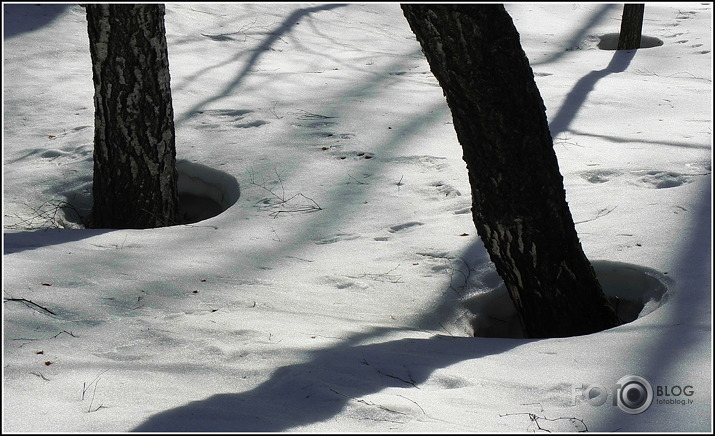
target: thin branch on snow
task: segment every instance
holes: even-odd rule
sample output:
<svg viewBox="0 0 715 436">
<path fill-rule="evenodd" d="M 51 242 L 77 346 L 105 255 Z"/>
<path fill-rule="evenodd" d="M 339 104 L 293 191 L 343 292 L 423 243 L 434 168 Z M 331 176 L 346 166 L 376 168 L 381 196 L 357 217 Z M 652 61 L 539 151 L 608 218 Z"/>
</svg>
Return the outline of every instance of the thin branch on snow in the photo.
<svg viewBox="0 0 715 436">
<path fill-rule="evenodd" d="M 339 395 L 355 401 L 366 405 L 371 406 L 377 407 L 388 412 L 403 415 L 407 415 L 406 413 L 393 410 L 381 405 L 367 401 L 368 400 L 354 398 L 330 388 L 330 392 L 331 391 Z"/>
<path fill-rule="evenodd" d="M 528 415 L 530 421 L 534 422 L 538 430 L 544 431 L 549 433 L 553 432 L 551 430 L 544 428 L 539 424 L 539 420 L 554 422 L 564 420 L 568 421 L 572 424 L 577 428 L 577 432 L 588 432 L 588 428 L 582 418 L 569 417 L 549 418 L 543 416 L 539 416 L 533 413 L 529 412 L 524 412 L 522 413 L 514 413 L 500 414 L 499 417 L 515 416 L 522 415 Z M 580 423 L 583 427 L 583 429 L 578 429 L 578 424 L 576 423 Z"/>
<path fill-rule="evenodd" d="M 617 206 L 614 206 L 614 207 L 610 209 L 606 208 L 600 209 L 597 213 L 597 215 L 593 218 L 580 221 L 576 222 L 573 223 L 576 224 L 580 224 L 596 220 L 597 219 L 607 215 L 617 208 Z"/>
<path fill-rule="evenodd" d="M 411 380 L 406 380 L 400 377 L 390 374 L 384 372 L 379 369 L 375 368 L 376 371 L 381 375 L 398 380 L 404 383 L 411 385 L 416 388 L 419 389 L 419 388 L 408 369 L 408 375 L 410 379 Z M 362 363 L 368 366 L 372 366 L 366 361 L 367 360 L 363 358 Z"/>
<path fill-rule="evenodd" d="M 281 188 L 281 195 L 277 194 L 274 190 L 266 186 L 268 182 L 257 183 L 252 169 L 251 171 L 249 183 L 254 186 L 258 187 L 270 193 L 276 200 L 266 199 L 259 201 L 258 207 L 267 208 L 271 208 L 284 207 L 279 210 L 274 210 L 270 215 L 275 219 L 282 213 L 312 212 L 316 211 L 323 210 L 317 202 L 311 198 L 301 193 L 296 194 L 286 199 L 285 189 L 279 173 L 275 170 L 278 182 Z M 302 197 L 310 202 L 310 204 L 300 203 L 289 203 L 299 197 Z"/>
<path fill-rule="evenodd" d="M 36 310 L 38 308 L 45 312 L 56 316 L 54 312 L 50 310 L 45 307 L 24 298 L 4 298 L 4 302 L 13 301 L 17 302 L 21 302 L 27 306 Z"/>
</svg>

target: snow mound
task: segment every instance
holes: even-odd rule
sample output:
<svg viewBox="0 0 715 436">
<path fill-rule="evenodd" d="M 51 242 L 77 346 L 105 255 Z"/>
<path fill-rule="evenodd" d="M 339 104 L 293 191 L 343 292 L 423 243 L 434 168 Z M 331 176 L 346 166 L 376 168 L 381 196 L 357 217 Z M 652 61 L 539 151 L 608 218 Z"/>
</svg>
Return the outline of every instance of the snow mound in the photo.
<svg viewBox="0 0 715 436">
<path fill-rule="evenodd" d="M 606 295 L 616 310 L 623 323 L 628 323 L 651 313 L 667 301 L 668 279 L 654 269 L 632 264 L 602 260 L 591 262 Z M 523 332 L 517 312 L 503 283 L 502 284 L 491 291 L 481 292 L 467 299 L 462 305 L 472 314 L 471 326 L 476 337 L 523 338 Z"/>
</svg>

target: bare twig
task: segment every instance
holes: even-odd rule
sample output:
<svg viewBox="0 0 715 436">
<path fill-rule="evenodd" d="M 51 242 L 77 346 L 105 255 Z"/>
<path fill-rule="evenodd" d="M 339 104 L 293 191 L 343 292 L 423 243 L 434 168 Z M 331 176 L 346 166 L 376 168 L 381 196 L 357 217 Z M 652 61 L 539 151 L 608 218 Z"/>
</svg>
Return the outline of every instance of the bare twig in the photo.
<svg viewBox="0 0 715 436">
<path fill-rule="evenodd" d="M 466 268 L 466 274 L 461 267 L 455 268 L 453 265 L 453 261 L 449 259 L 450 277 L 450 284 L 449 289 L 453 290 L 460 298 L 464 297 L 463 293 L 459 290 L 464 291 L 474 270 L 462 257 L 458 258 Z M 455 273 L 461 274 L 463 280 L 461 285 L 456 286 L 454 285 Z"/>
<path fill-rule="evenodd" d="M 593 218 L 588 219 L 576 222 L 573 223 L 575 224 L 579 224 L 588 222 L 593 221 L 597 219 L 607 215 L 617 208 L 617 206 L 615 206 L 610 209 L 606 208 L 600 209 L 597 213 L 597 215 Z"/>
<path fill-rule="evenodd" d="M 399 394 L 396 394 L 396 395 L 405 399 L 411 402 L 417 406 L 422 412 L 422 413 L 426 415 L 426 413 L 424 410 L 418 403 L 411 399 Z"/>
<path fill-rule="evenodd" d="M 367 185 L 367 183 L 363 182 L 362 182 L 358 180 L 354 177 L 352 176 L 348 173 L 347 175 L 353 180 L 357 183 L 363 185 Z"/>
<path fill-rule="evenodd" d="M 50 379 L 49 379 L 43 375 L 44 374 L 34 372 L 30 372 L 30 374 L 34 375 L 46 381 L 50 381 Z"/>
<path fill-rule="evenodd" d="M 6 302 L 10 301 L 21 302 L 27 306 L 32 308 L 36 310 L 39 308 L 43 311 L 52 315 L 57 315 L 52 311 L 50 310 L 45 307 L 26 299 L 22 298 L 4 298 L 5 303 Z"/>
<path fill-rule="evenodd" d="M 276 107 L 278 103 L 278 101 L 275 101 L 273 106 L 270 110 L 273 115 L 278 119 L 282 119 L 283 118 L 282 116 L 278 116 L 276 112 Z"/>
<path fill-rule="evenodd" d="M 358 276 L 347 276 L 353 278 L 364 278 L 372 280 L 381 282 L 398 283 L 402 283 L 401 278 L 403 276 L 391 274 L 391 273 L 399 268 L 400 264 L 397 265 L 397 266 L 388 271 L 384 273 L 364 273 Z"/>
<path fill-rule="evenodd" d="M 384 372 L 379 369 L 375 368 L 376 372 L 384 376 L 395 379 L 407 384 L 411 385 L 416 388 L 419 389 L 419 388 L 416 383 L 408 369 L 408 375 L 410 379 L 411 380 L 407 380 L 403 378 L 390 374 Z M 368 366 L 372 366 L 366 361 L 367 360 L 363 358 L 362 363 Z"/>
<path fill-rule="evenodd" d="M 537 429 L 543 431 L 551 433 L 551 430 L 544 428 L 539 424 L 539 420 L 542 420 L 552 422 L 564 420 L 569 421 L 575 428 L 579 428 L 577 422 L 583 426 L 583 429 L 578 429 L 577 432 L 588 432 L 588 428 L 582 418 L 569 417 L 549 418 L 543 416 L 539 416 L 533 413 L 529 412 L 524 412 L 522 413 L 513 413 L 501 414 L 498 416 L 502 417 L 522 415 L 528 415 L 529 419 L 536 425 Z"/>
<path fill-rule="evenodd" d="M 278 180 L 278 184 L 281 188 L 281 195 L 277 194 L 274 190 L 266 186 L 268 182 L 258 183 L 255 179 L 252 169 L 249 183 L 270 193 L 275 200 L 265 199 L 260 201 L 259 207 L 272 208 L 282 207 L 281 209 L 272 211 L 270 215 L 274 218 L 283 213 L 312 212 L 322 210 L 319 204 L 314 200 L 301 193 L 296 194 L 286 199 L 285 189 L 279 173 L 275 170 L 276 175 Z M 310 204 L 292 202 L 292 204 L 287 204 L 300 197 L 309 201 Z"/>
<path fill-rule="evenodd" d="M 347 395 L 330 388 L 330 390 L 336 394 L 355 401 L 366 405 L 371 406 L 377 407 L 388 412 L 403 415 L 407 415 L 406 413 L 393 410 L 381 405 L 362 399 L 358 399 Z"/>
<path fill-rule="evenodd" d="M 78 337 L 71 332 L 64 330 L 49 338 L 52 339 L 57 338 L 60 334 L 64 333 L 69 335 L 69 336 L 77 338 L 75 337 Z"/>
<path fill-rule="evenodd" d="M 7 217 L 12 217 L 20 220 L 12 224 L 6 224 L 4 227 L 8 229 L 17 230 L 46 229 L 55 229 L 66 228 L 71 226 L 60 211 L 71 211 L 75 215 L 82 226 L 87 226 L 87 218 L 80 213 L 75 206 L 63 200 L 48 200 L 36 208 L 26 205 L 33 213 L 27 218 L 21 218 L 18 214 L 12 215 L 4 215 Z"/>
<path fill-rule="evenodd" d="M 94 386 L 92 397 L 88 408 L 87 413 L 94 412 L 102 408 L 105 408 L 105 406 L 101 405 L 96 408 L 97 409 L 92 410 L 92 406 L 96 395 L 97 386 L 100 379 L 103 374 L 109 371 L 109 369 L 103 371 L 95 377 L 93 381 L 88 384 L 83 383 L 83 387 L 81 399 L 83 401 L 85 397 L 86 392 L 90 389 L 93 384 Z"/>
</svg>

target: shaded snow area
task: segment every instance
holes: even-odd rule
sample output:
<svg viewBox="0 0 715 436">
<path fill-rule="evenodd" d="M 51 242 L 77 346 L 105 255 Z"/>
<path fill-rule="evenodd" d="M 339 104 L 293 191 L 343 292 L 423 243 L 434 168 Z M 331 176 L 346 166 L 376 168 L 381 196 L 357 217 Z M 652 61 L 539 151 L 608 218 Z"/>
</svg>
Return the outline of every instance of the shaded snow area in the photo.
<svg viewBox="0 0 715 436">
<path fill-rule="evenodd" d="M 397 4 L 168 3 L 166 21 L 184 224 L 151 230 L 86 230 L 80 223 L 92 205 L 93 87 L 84 9 L 77 5 L 4 4 L 3 85 L 3 432 L 247 431 L 358 432 L 712 431 L 712 3 L 647 4 L 643 32 L 650 47 L 632 51 L 613 51 L 613 34 L 619 31 L 622 6 L 591 4 L 508 4 L 543 97 L 576 230 L 606 290 L 629 323 L 587 336 L 537 340 L 523 339 L 515 313 L 472 222 L 469 183 L 447 104 Z"/>
</svg>

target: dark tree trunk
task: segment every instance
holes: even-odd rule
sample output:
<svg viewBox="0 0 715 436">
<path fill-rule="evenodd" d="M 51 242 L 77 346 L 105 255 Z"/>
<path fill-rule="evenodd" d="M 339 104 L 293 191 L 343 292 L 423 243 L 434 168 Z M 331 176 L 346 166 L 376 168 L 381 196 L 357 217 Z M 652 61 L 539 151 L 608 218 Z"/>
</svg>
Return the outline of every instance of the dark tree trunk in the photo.
<svg viewBox="0 0 715 436">
<path fill-rule="evenodd" d="M 644 13 L 644 4 L 625 4 L 623 10 L 621 25 L 617 50 L 630 50 L 640 48 Z"/>
<path fill-rule="evenodd" d="M 567 203 L 543 103 L 527 58 L 521 47 L 518 32 L 502 5 L 402 5 L 405 16 L 423 49 L 432 71 L 442 87 L 452 114 L 455 128 L 467 164 L 473 199 L 473 217 L 478 231 L 519 312 L 526 336 L 534 338 L 573 336 L 601 331 L 619 324 L 617 316 L 605 297 L 591 265 L 582 250 Z"/>
<path fill-rule="evenodd" d="M 164 5 L 90 4 L 86 7 L 95 92 L 94 101 L 95 107 L 94 166 L 92 228 L 151 228 L 175 224 L 178 203 L 174 129 L 168 58 L 164 21 Z"/>
</svg>

